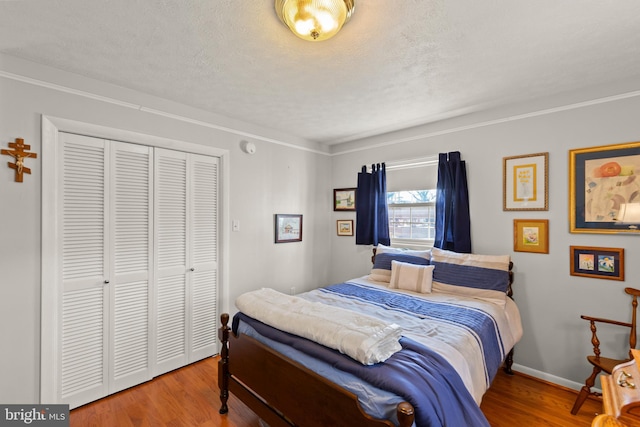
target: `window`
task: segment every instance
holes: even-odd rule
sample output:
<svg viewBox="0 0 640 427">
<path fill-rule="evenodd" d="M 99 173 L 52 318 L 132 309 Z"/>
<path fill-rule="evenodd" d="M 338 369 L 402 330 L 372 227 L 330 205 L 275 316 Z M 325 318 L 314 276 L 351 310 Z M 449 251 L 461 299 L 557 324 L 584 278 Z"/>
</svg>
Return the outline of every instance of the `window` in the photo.
<svg viewBox="0 0 640 427">
<path fill-rule="evenodd" d="M 389 214 L 389 228 L 392 245 L 399 246 L 432 247 L 435 236 L 435 210 L 436 190 L 432 189 L 430 190 L 400 191 L 387 192 L 387 199 Z"/>
<path fill-rule="evenodd" d="M 435 239 L 435 207 L 438 172 L 438 155 L 416 158 L 386 163 L 387 179 L 387 202 L 389 210 L 389 227 L 392 246 L 408 248 L 423 249 L 432 247 Z"/>
</svg>

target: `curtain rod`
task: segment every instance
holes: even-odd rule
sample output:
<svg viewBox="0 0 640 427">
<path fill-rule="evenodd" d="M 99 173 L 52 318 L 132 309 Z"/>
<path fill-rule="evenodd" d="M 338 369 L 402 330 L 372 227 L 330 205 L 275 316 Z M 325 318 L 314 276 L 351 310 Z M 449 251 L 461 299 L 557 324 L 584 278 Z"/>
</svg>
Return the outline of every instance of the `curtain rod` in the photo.
<svg viewBox="0 0 640 427">
<path fill-rule="evenodd" d="M 401 160 L 395 161 L 385 162 L 386 170 L 403 169 L 407 169 L 419 167 L 434 166 L 438 164 L 438 155 L 433 155 L 433 156 L 418 158 Z"/>
</svg>

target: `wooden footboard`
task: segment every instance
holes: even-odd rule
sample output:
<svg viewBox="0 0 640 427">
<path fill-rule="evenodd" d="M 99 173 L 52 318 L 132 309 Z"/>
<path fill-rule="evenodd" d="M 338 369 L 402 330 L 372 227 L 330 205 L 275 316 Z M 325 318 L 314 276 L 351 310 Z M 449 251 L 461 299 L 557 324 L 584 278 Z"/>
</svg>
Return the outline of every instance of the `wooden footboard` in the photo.
<svg viewBox="0 0 640 427">
<path fill-rule="evenodd" d="M 357 396 L 292 360 L 275 351 L 249 336 L 233 334 L 228 326 L 229 315 L 225 313 L 221 316 L 222 325 L 219 331 L 219 337 L 222 343 L 221 356 L 218 369 L 218 383 L 220 388 L 221 414 L 228 413 L 227 403 L 230 392 L 242 401 L 267 423 L 272 427 L 300 426 L 309 427 L 324 427 L 328 426 L 345 427 L 361 426 L 366 427 L 391 427 L 395 425 L 389 421 L 373 419 L 363 411 L 358 402 Z M 403 402 L 398 405 L 397 412 L 400 427 L 410 427 L 414 421 L 414 408 L 407 402 Z"/>
</svg>

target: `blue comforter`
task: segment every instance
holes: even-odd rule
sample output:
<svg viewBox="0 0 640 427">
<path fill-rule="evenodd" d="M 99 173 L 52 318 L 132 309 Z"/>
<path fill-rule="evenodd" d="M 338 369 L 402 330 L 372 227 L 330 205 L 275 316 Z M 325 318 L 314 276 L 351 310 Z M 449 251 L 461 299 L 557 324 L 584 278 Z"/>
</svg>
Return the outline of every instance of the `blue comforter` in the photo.
<svg viewBox="0 0 640 427">
<path fill-rule="evenodd" d="M 506 354 L 497 324 L 494 319 L 486 312 L 461 305 L 437 303 L 423 299 L 415 298 L 410 295 L 367 287 L 359 286 L 349 283 L 343 283 L 317 289 L 321 292 L 340 294 L 341 296 L 355 300 L 365 301 L 369 304 L 376 305 L 379 309 L 401 311 L 406 315 L 421 318 L 430 318 L 456 325 L 470 332 L 482 350 L 484 358 L 485 378 L 486 384 L 490 385 Z"/>
<path fill-rule="evenodd" d="M 233 329 L 235 333 L 241 320 L 254 328 L 260 334 L 275 341 L 283 343 L 332 365 L 339 369 L 359 377 L 378 388 L 387 390 L 400 396 L 414 406 L 416 415 L 416 427 L 434 427 L 438 426 L 459 427 L 481 427 L 489 425 L 484 415 L 451 365 L 439 355 L 426 347 L 405 337 L 401 339 L 402 350 L 396 353 L 383 363 L 372 365 L 363 365 L 339 352 L 310 341 L 281 331 L 264 324 L 239 312 L 233 319 Z"/>
</svg>

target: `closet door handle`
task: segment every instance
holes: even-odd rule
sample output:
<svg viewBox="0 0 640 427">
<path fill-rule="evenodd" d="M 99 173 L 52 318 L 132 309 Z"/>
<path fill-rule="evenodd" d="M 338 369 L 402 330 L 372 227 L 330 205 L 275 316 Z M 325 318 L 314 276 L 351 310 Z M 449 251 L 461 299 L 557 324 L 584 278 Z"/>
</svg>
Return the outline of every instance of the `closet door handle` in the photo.
<svg viewBox="0 0 640 427">
<path fill-rule="evenodd" d="M 191 272 L 195 271 L 195 269 L 193 266 L 191 269 L 190 267 L 190 271 L 193 271 Z"/>
<path fill-rule="evenodd" d="M 104 284 L 109 284 L 110 282 L 107 278 L 105 281 L 104 279 Z"/>
</svg>

